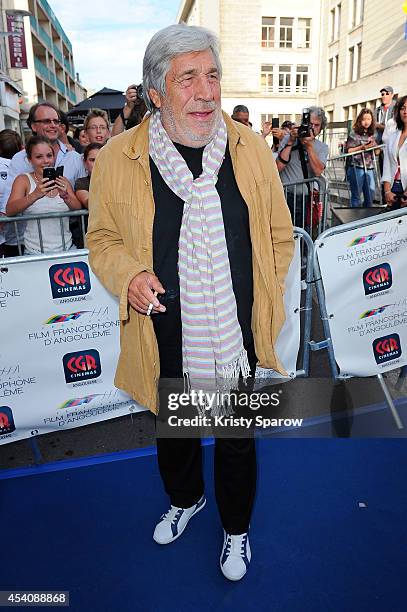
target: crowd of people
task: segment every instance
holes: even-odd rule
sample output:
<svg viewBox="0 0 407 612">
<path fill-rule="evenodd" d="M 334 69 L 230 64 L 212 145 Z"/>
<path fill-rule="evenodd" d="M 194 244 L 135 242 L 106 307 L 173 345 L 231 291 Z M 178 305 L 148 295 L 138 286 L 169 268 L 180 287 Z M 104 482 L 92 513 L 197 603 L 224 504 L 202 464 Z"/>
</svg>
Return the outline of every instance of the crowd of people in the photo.
<svg viewBox="0 0 407 612">
<path fill-rule="evenodd" d="M 27 123 L 33 134 L 24 147 L 20 135 L 8 128 L 0 133 L 0 215 L 14 216 L 19 215 L 27 216 L 45 213 L 87 209 L 92 169 L 99 151 L 110 138 L 139 124 L 148 111 L 144 99 L 142 85 L 130 84 L 126 91 L 126 103 L 111 127 L 107 111 L 92 108 L 83 122 L 72 134 L 67 114 L 47 102 L 36 104 L 30 109 Z M 346 161 L 346 175 L 351 191 L 350 207 L 373 206 L 376 190 L 376 170 L 380 167 L 382 179 L 382 195 L 389 209 L 407 205 L 407 152 L 405 141 L 407 134 L 406 95 L 395 101 L 393 87 L 387 86 L 380 90 L 382 102 L 374 114 L 369 108 L 363 108 L 356 118 L 345 145 Z M 278 127 L 270 122 L 265 122 L 259 135 L 265 139 L 272 135 L 271 146 L 282 183 L 286 188 L 286 198 L 294 223 L 312 229 L 309 216 L 315 210 L 314 225 L 320 218 L 320 182 L 308 180 L 322 176 L 328 159 L 328 145 L 318 138 L 327 125 L 327 118 L 323 108 L 312 105 L 307 111 L 308 124 L 299 126 L 290 121 L 285 121 Z M 41 220 L 40 231 L 35 220 L 21 225 L 0 223 L 0 255 L 8 257 L 19 254 L 18 243 L 24 243 L 24 253 L 55 252 L 84 246 L 82 227 L 77 218 L 64 218 L 63 227 L 54 219 Z M 240 103 L 233 110 L 232 119 L 252 129 L 248 107 Z M 42 177 L 43 169 L 49 167 L 61 168 L 61 175 L 54 178 Z"/>
</svg>

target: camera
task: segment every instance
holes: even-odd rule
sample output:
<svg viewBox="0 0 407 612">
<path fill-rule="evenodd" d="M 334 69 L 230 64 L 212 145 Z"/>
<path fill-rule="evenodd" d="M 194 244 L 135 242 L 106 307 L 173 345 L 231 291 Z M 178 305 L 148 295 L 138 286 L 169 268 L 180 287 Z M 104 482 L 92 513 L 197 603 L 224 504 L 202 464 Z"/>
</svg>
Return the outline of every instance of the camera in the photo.
<svg viewBox="0 0 407 612">
<path fill-rule="evenodd" d="M 310 117 L 311 114 L 309 108 L 304 108 L 303 111 L 301 124 L 298 129 L 298 137 L 299 139 L 304 138 L 311 136 L 311 132 Z"/>
</svg>

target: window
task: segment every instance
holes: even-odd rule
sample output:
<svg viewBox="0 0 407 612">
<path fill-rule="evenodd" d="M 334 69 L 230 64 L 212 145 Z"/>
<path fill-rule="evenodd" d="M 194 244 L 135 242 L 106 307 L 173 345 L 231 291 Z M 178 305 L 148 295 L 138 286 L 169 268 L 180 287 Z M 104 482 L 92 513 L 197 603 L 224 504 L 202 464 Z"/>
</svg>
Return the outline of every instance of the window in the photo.
<svg viewBox="0 0 407 612">
<path fill-rule="evenodd" d="M 350 47 L 352 48 L 349 48 L 349 57 L 348 64 L 349 68 L 348 79 L 349 81 L 353 81 L 354 80 L 353 76 L 354 72 L 354 47 Z"/>
<path fill-rule="evenodd" d="M 299 18 L 298 21 L 297 45 L 298 48 L 310 48 L 311 44 L 311 19 L 305 18 Z"/>
<path fill-rule="evenodd" d="M 328 69 L 328 89 L 333 89 L 333 66 L 334 58 L 330 58 L 329 60 Z"/>
<path fill-rule="evenodd" d="M 291 121 L 291 114 L 280 114 L 278 115 L 279 121 L 280 127 L 281 127 L 284 121 Z"/>
<path fill-rule="evenodd" d="M 290 92 L 291 88 L 291 65 L 279 65 L 279 84 L 278 91 L 281 93 Z"/>
<path fill-rule="evenodd" d="M 338 4 L 336 8 L 336 30 L 335 39 L 339 39 L 341 23 L 341 4 Z"/>
<path fill-rule="evenodd" d="M 356 75 L 356 79 L 358 79 L 360 78 L 361 68 L 361 60 L 362 48 L 362 44 L 360 43 L 358 43 L 357 48 L 357 56 Z"/>
<path fill-rule="evenodd" d="M 355 27 L 355 26 L 357 23 L 357 10 L 358 0 L 352 0 L 351 13 L 351 28 Z"/>
<path fill-rule="evenodd" d="M 262 17 L 262 47 L 273 48 L 275 43 L 275 17 Z"/>
<path fill-rule="evenodd" d="M 328 87 L 329 89 L 333 89 L 337 87 L 338 83 L 338 71 L 339 57 L 340 56 L 336 55 L 329 59 L 329 68 L 328 83 Z"/>
<path fill-rule="evenodd" d="M 267 93 L 273 93 L 273 65 L 261 65 L 261 88 L 262 92 Z"/>
<path fill-rule="evenodd" d="M 330 12 L 330 41 L 332 42 L 335 38 L 335 9 L 332 9 Z"/>
<path fill-rule="evenodd" d="M 271 122 L 274 115 L 272 114 L 261 114 L 261 126 L 263 126 L 265 122 Z"/>
<path fill-rule="evenodd" d="M 288 18 L 280 17 L 280 24 L 279 33 L 280 39 L 279 43 L 280 48 L 292 48 L 293 44 L 293 18 Z"/>
<path fill-rule="evenodd" d="M 304 93 L 308 92 L 308 66 L 304 65 L 298 65 L 296 71 L 296 93 Z"/>
</svg>

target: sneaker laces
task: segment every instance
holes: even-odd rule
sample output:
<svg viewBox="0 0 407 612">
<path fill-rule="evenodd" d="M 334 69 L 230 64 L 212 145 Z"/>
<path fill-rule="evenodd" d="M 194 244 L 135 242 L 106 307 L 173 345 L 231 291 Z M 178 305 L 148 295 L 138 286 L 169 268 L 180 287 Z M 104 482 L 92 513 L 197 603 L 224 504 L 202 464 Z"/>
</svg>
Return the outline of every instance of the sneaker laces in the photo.
<svg viewBox="0 0 407 612">
<path fill-rule="evenodd" d="M 226 551 L 228 555 L 233 555 L 243 557 L 245 553 L 245 546 L 247 539 L 247 534 L 239 535 L 233 535 L 227 534 Z"/>
<path fill-rule="evenodd" d="M 171 524 L 175 524 L 179 519 L 184 511 L 182 508 L 171 506 L 169 510 L 167 512 L 162 515 L 161 519 L 170 522 Z"/>
</svg>

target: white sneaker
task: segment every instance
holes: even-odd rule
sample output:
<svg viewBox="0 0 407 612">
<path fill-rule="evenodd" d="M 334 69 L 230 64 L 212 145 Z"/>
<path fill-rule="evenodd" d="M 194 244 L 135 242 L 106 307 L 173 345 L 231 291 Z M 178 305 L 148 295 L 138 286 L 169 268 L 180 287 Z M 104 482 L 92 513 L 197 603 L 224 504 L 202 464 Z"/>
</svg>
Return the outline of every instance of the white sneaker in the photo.
<svg viewBox="0 0 407 612">
<path fill-rule="evenodd" d="M 220 558 L 220 565 L 223 575 L 228 579 L 234 581 L 238 581 L 246 574 L 251 558 L 251 551 L 247 532 L 239 535 L 233 535 L 227 534 L 224 530 L 224 542 L 222 552 Z"/>
<path fill-rule="evenodd" d="M 164 514 L 161 517 L 155 528 L 153 535 L 154 541 L 160 544 L 167 544 L 172 542 L 178 538 L 184 531 L 191 517 L 203 509 L 206 503 L 206 499 L 204 494 L 197 503 L 188 508 L 181 508 L 171 505 L 170 509 Z"/>
</svg>

